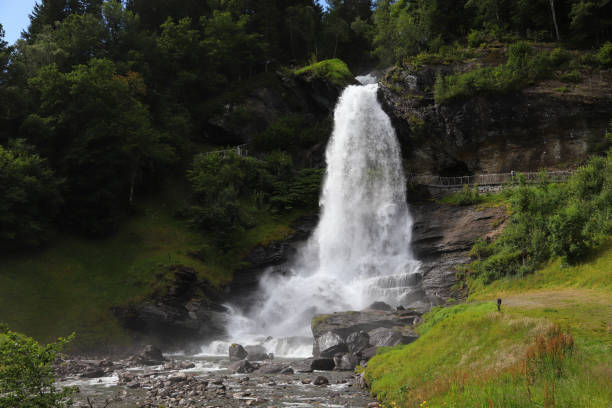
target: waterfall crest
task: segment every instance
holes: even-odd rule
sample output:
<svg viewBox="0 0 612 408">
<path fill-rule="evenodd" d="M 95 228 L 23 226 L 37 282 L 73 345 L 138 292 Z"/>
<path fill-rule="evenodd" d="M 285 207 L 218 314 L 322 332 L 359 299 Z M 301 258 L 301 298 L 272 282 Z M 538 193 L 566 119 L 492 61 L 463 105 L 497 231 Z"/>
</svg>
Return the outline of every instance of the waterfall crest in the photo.
<svg viewBox="0 0 612 408">
<path fill-rule="evenodd" d="M 320 199 L 321 218 L 312 236 L 302 249 L 287 275 L 281 276 L 269 273 L 262 278 L 259 289 L 260 301 L 245 314 L 235 313 L 230 320 L 228 331 L 232 341 L 253 341 L 258 334 L 262 338 L 271 336 L 277 339 L 303 337 L 310 339 L 310 321 L 315 314 L 346 310 L 361 310 L 374 301 L 384 301 L 392 305 L 408 305 L 414 300 L 415 282 L 419 267 L 410 250 L 412 221 L 406 201 L 406 185 L 398 142 L 390 120 L 377 101 L 377 83 L 360 86 L 350 86 L 345 89 L 335 109 L 333 134 L 326 150 L 327 171 Z"/>
</svg>

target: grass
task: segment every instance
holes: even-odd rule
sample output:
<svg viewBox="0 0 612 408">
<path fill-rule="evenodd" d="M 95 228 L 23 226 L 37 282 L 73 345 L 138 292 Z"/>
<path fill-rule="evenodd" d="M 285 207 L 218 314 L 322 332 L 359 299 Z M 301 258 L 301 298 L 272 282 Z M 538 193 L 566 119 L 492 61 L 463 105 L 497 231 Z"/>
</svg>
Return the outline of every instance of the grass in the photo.
<svg viewBox="0 0 612 408">
<path fill-rule="evenodd" d="M 579 265 L 564 267 L 557 262 L 552 262 L 532 276 L 497 281 L 491 285 L 476 288 L 468 303 L 446 308 L 436 308 L 424 316 L 424 322 L 417 329 L 421 337 L 411 345 L 382 349 L 369 363 L 365 373 L 374 394 L 388 407 L 608 407 L 612 405 L 612 391 L 609 386 L 612 379 L 612 246 L 608 245 L 596 255 Z M 559 349 L 569 335 L 573 344 L 566 349 Z M 502 297 L 502 311 L 497 313 L 495 301 L 498 297 Z"/>
<path fill-rule="evenodd" d="M 241 266 L 243 257 L 256 245 L 284 238 L 292 231 L 289 224 L 302 214 L 296 211 L 276 218 L 268 214 L 259 215 L 258 226 L 236 236 L 231 251 L 225 252 L 215 249 L 212 236 L 204 236 L 189 229 L 184 222 L 174 217 L 173 209 L 182 194 L 170 192 L 160 198 L 142 203 L 140 212 L 126 221 L 116 234 L 106 239 L 90 239 L 62 234 L 42 251 L 3 257 L 0 261 L 0 322 L 7 323 L 12 330 L 22 332 L 44 343 L 76 331 L 73 347 L 83 350 L 119 346 L 130 343 L 131 336 L 118 322 L 110 308 L 143 298 L 154 290 L 166 278 L 164 265 L 182 264 L 194 268 L 201 278 L 206 278 L 219 287 L 231 282 L 233 271 Z M 206 253 L 203 260 L 190 256 L 190 252 Z"/>
<path fill-rule="evenodd" d="M 353 82 L 354 80 L 354 76 L 351 72 L 346 64 L 341 59 L 334 58 L 317 62 L 294 71 L 294 75 L 299 76 L 304 75 L 313 78 L 322 78 L 339 87 L 343 87 Z"/>
</svg>

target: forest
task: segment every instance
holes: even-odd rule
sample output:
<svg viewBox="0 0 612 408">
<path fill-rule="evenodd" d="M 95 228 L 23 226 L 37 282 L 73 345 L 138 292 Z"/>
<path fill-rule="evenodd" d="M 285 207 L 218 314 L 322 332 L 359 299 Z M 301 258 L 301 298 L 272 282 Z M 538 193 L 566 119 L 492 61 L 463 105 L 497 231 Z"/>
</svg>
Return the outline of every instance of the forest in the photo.
<svg viewBox="0 0 612 408">
<path fill-rule="evenodd" d="M 611 64 L 611 6 L 609 1 L 525 1 L 521 0 L 409 1 L 334 0 L 324 4 L 303 0 L 225 0 L 164 2 L 160 1 L 44 0 L 36 4 L 30 16 L 30 25 L 13 46 L 5 42 L 0 28 L 0 151 L 1 163 L 0 249 L 5 250 L 43 245 L 52 230 L 64 230 L 97 237 L 112 234 L 130 212 L 136 198 L 154 191 L 164 177 L 188 178 L 193 186 L 193 200 L 183 212 L 198 227 L 216 230 L 249 225 L 248 211 L 235 203 L 258 194 L 260 204 L 295 201 L 297 205 L 316 205 L 316 170 L 301 171 L 290 157 L 323 141 L 330 127 L 323 119 L 316 129 L 303 129 L 304 117 L 284 116 L 260 131 L 254 140 L 240 140 L 217 131 L 211 124 L 213 117 L 258 84 L 277 80 L 272 77 L 323 60 L 339 58 L 355 73 L 403 62 L 417 55 L 472 47 L 492 39 L 508 43 L 520 40 L 551 42 L 568 49 L 600 50 L 597 59 L 604 66 Z M 200 192 L 207 169 L 206 158 L 193 158 L 205 146 L 226 146 L 250 142 L 256 158 L 225 165 L 259 169 L 256 185 L 247 180 L 218 181 L 223 194 Z M 448 87 L 435 92 L 450 98 Z"/>
</svg>

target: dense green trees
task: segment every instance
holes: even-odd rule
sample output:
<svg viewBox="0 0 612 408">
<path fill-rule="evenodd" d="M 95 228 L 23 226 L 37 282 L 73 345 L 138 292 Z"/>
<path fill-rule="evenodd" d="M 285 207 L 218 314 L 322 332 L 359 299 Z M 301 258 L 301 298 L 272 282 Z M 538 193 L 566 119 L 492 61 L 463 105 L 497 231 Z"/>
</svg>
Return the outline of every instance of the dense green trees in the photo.
<svg viewBox="0 0 612 408">
<path fill-rule="evenodd" d="M 41 69 L 37 76 L 30 80 L 31 87 L 39 95 L 39 110 L 27 117 L 22 126 L 22 131 L 32 141 L 38 145 L 61 175 L 66 178 L 65 201 L 65 221 L 83 231 L 95 234 L 103 234 L 115 229 L 120 219 L 122 209 L 132 200 L 136 183 L 146 173 L 155 170 L 156 166 L 174 159 L 172 149 L 161 141 L 161 134 L 153 129 L 148 111 L 136 97 L 146 91 L 141 77 L 136 73 L 118 75 L 112 61 L 101 59 L 92 59 L 88 65 L 77 65 L 71 72 L 63 73 L 53 64 Z"/>
<path fill-rule="evenodd" d="M 6 148 L 0 146 L 0 252 L 13 249 L 22 246 L 36 246 L 45 242 L 48 237 L 48 229 L 58 213 L 61 202 L 60 190 L 61 180 L 57 178 L 44 160 L 21 141 L 16 141 Z"/>
<path fill-rule="evenodd" d="M 378 59 L 382 65 L 397 62 L 423 51 L 442 52 L 450 47 L 477 46 L 491 38 L 507 42 L 518 39 L 557 40 L 557 30 L 564 45 L 598 47 L 611 39 L 609 14 L 612 3 L 606 1 L 434 0 L 332 0 L 324 7 L 315 0 L 220 0 L 198 1 L 40 0 L 32 10 L 29 28 L 12 48 L 5 43 L 0 27 L 0 144 L 7 153 L 15 154 L 9 144 L 13 139 L 24 139 L 48 169 L 64 182 L 56 187 L 63 199 L 56 227 L 71 227 L 90 234 L 112 233 L 141 190 L 155 188 L 160 169 L 172 168 L 183 173 L 199 143 L 234 144 L 236 139 L 210 124 L 250 92 L 249 82 L 278 82 L 274 72 L 321 76 L 333 81 L 336 74 L 351 75 L 340 60 L 316 63 L 336 56 L 358 70 L 372 67 Z M 329 131 L 325 121 L 288 113 L 271 122 L 250 141 L 260 158 L 281 149 L 295 156 L 300 150 L 320 142 Z M 538 80 L 541 59 L 530 57 L 497 69 L 484 68 L 471 76 L 449 76 L 436 85 L 437 98 L 450 100 L 483 88 L 487 91 L 512 88 L 516 82 Z M 292 180 L 278 180 L 271 174 L 273 187 L 264 189 L 267 205 L 289 208 L 303 198 L 288 199 L 292 191 L 313 190 L 317 176 L 292 168 Z M 611 47 L 604 45 L 595 59 L 600 66 L 610 66 Z M 225 194 L 229 202 L 242 195 Z M 264 173 L 272 172 L 265 164 Z"/>
</svg>

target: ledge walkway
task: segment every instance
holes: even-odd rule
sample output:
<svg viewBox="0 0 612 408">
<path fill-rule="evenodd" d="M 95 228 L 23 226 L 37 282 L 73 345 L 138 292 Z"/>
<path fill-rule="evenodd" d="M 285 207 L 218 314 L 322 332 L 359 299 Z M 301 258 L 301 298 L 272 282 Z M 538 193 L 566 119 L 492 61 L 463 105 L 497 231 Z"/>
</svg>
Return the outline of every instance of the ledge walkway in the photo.
<svg viewBox="0 0 612 408">
<path fill-rule="evenodd" d="M 436 187 L 449 187 L 453 188 L 465 185 L 472 186 L 472 185 L 487 186 L 503 185 L 517 182 L 519 174 L 523 176 L 527 183 L 538 183 L 541 179 L 541 175 L 545 174 L 547 182 L 553 183 L 566 182 L 569 177 L 573 174 L 573 171 L 559 171 L 537 172 L 513 172 L 508 173 L 490 174 L 483 174 L 471 176 L 445 177 L 429 175 L 422 175 L 411 173 L 406 175 L 408 183 Z"/>
</svg>

